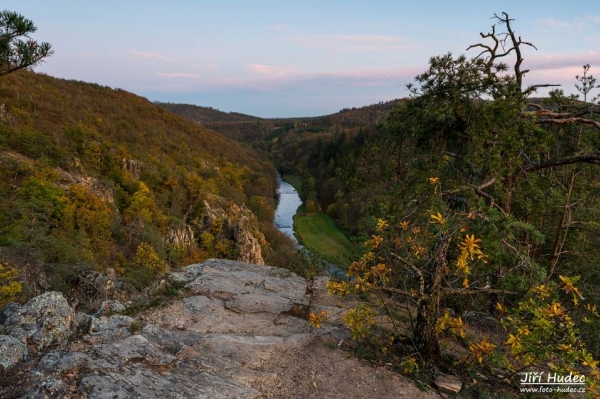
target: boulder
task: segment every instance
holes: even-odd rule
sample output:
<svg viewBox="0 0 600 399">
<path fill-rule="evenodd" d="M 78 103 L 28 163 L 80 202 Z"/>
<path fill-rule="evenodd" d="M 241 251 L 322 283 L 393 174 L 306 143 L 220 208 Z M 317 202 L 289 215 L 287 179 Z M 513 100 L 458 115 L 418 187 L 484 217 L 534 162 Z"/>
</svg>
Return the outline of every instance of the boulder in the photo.
<svg viewBox="0 0 600 399">
<path fill-rule="evenodd" d="M 294 305 L 308 306 L 309 301 L 306 292 L 306 280 L 287 270 L 274 267 L 257 265 L 234 261 L 211 259 L 203 263 L 203 268 L 191 268 L 196 265 L 188 266 L 184 271 L 196 271 L 196 277 L 185 286 L 191 293 L 217 297 L 228 300 L 232 299 L 235 295 L 257 293 L 265 295 L 279 296 L 280 298 L 289 300 L 290 308 Z"/>
<path fill-rule="evenodd" d="M 444 374 L 439 374 L 434 378 L 434 383 L 440 391 L 445 393 L 452 394 L 457 394 L 462 388 L 462 382 L 458 377 L 450 375 Z"/>
<path fill-rule="evenodd" d="M 42 350 L 51 346 L 57 345 L 61 346 L 64 345 L 73 333 L 72 325 L 74 325 L 75 313 L 74 309 L 70 307 L 63 295 L 58 292 L 48 292 L 34 298 L 27 303 L 10 314 L 4 322 L 5 332 L 14 337 L 20 340 L 24 339 L 38 350 Z"/>
<path fill-rule="evenodd" d="M 0 369 L 8 370 L 15 366 L 26 359 L 28 355 L 27 347 L 22 342 L 17 339 L 13 337 L 4 335 L 0 335 Z"/>
</svg>

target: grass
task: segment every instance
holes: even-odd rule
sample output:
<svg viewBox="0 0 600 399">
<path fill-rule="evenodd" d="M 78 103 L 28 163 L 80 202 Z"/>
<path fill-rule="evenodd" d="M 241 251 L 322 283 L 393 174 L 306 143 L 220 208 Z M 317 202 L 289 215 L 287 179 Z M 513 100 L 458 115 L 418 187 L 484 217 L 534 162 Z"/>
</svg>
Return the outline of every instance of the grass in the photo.
<svg viewBox="0 0 600 399">
<path fill-rule="evenodd" d="M 352 245 L 345 235 L 338 229 L 331 218 L 325 214 L 320 213 L 318 214 L 297 214 L 294 219 L 296 236 L 298 237 L 301 243 L 311 251 L 329 260 L 347 262 L 351 257 L 352 249 Z"/>
</svg>

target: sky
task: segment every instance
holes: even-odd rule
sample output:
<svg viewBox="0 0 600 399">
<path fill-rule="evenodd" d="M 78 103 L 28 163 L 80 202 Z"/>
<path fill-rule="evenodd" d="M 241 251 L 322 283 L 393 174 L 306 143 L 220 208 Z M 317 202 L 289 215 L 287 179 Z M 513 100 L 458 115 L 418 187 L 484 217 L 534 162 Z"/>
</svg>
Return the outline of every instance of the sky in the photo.
<svg viewBox="0 0 600 399">
<path fill-rule="evenodd" d="M 129 91 L 155 101 L 193 104 L 265 117 L 315 116 L 407 96 L 406 84 L 414 81 L 416 75 L 426 70 L 430 57 L 447 53 L 477 55 L 475 51 L 465 52 L 468 46 L 482 41 L 479 32 L 490 32 L 494 13 L 507 12 L 514 21 L 513 26 L 517 34 L 537 47 L 524 49 L 524 68 L 532 70 L 526 77 L 526 84 L 561 84 L 565 93 L 574 93 L 575 75 L 581 74 L 583 64 L 591 64 L 591 73 L 600 77 L 600 0 L 490 1 L 387 0 L 299 1 L 275 0 L 0 0 L 0 9 L 15 11 L 32 20 L 39 30 L 30 37 L 53 44 L 54 54 L 35 70 L 57 77 L 86 81 Z"/>
</svg>

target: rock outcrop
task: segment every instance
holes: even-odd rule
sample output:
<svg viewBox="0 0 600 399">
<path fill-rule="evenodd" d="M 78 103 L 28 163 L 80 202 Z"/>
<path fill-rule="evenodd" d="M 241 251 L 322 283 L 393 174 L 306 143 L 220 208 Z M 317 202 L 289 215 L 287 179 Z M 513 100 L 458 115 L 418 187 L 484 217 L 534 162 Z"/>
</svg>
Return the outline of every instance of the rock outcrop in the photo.
<svg viewBox="0 0 600 399">
<path fill-rule="evenodd" d="M 261 247 L 258 239 L 253 236 L 248 229 L 249 221 L 247 217 L 241 216 L 234 229 L 234 236 L 239 255 L 238 260 L 244 262 L 256 264 L 264 264 Z"/>
<path fill-rule="evenodd" d="M 187 225 L 183 225 L 185 226 L 172 227 L 168 230 L 166 235 L 165 242 L 167 244 L 174 247 L 178 247 L 188 249 L 196 246 L 196 240 L 192 228 Z"/>
<path fill-rule="evenodd" d="M 237 261 L 263 265 L 264 263 L 261 244 L 266 242 L 264 238 L 260 232 L 252 233 L 249 228 L 250 219 L 255 217 L 249 209 L 243 206 L 239 206 L 231 201 L 224 201 L 222 197 L 211 196 L 209 201 L 204 201 L 205 214 L 203 222 L 204 228 L 212 225 L 214 221 L 220 220 L 225 221 L 226 228 L 233 233 L 233 237 L 238 254 Z"/>
<path fill-rule="evenodd" d="M 11 305 L 1 313 L 0 324 L 5 335 L 0 337 L 0 365 L 7 370 L 5 381 L 19 378 L 19 384 L 0 384 L 0 398 L 45 398 L 50 397 L 93 398 L 259 398 L 261 393 L 249 385 L 254 381 L 274 379 L 273 375 L 264 371 L 272 355 L 282 350 L 293 348 L 309 340 L 315 333 L 306 320 L 311 299 L 306 280 L 284 269 L 223 260 L 209 260 L 203 263 L 188 266 L 181 272 L 171 274 L 169 278 L 176 288 L 183 286 L 183 296 L 164 306 L 150 309 L 131 316 L 118 314 L 123 312 L 134 313 L 115 301 L 105 302 L 97 315 L 76 314 L 59 293 L 47 293 L 22 306 Z M 337 331 L 334 327 L 326 326 L 326 330 Z"/>
<path fill-rule="evenodd" d="M 75 311 L 69 305 L 61 293 L 55 292 L 48 292 L 34 298 L 22 307 L 11 307 L 10 313 L 3 322 L 4 329 L 4 333 L 32 346 L 37 350 L 40 351 L 52 346 L 65 346 L 73 331 L 72 325 L 75 318 Z"/>
</svg>

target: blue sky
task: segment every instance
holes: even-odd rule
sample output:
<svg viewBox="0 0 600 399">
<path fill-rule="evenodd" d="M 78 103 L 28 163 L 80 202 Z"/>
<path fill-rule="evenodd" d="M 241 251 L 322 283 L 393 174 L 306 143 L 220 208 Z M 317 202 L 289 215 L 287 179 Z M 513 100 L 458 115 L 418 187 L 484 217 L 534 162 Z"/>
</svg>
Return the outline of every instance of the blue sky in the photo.
<svg viewBox="0 0 600 399">
<path fill-rule="evenodd" d="M 405 85 L 426 68 L 429 57 L 449 52 L 458 55 L 480 40 L 479 32 L 488 32 L 493 23 L 492 14 L 505 11 L 515 20 L 514 27 L 523 40 L 533 42 L 539 51 L 526 49 L 524 67 L 531 69 L 526 83 L 560 83 L 566 92 L 573 92 L 574 77 L 587 62 L 592 65 L 591 73 L 600 78 L 600 4 L 597 0 L 543 1 L 406 1 L 392 0 L 346 1 L 196 0 L 0 0 L 0 8 L 19 12 L 33 21 L 39 29 L 32 38 L 51 43 L 56 53 L 37 69 L 52 76 L 87 81 L 124 89 L 154 100 L 191 103 L 266 117 L 323 115 L 348 107 L 360 106 L 406 96 Z"/>
</svg>

